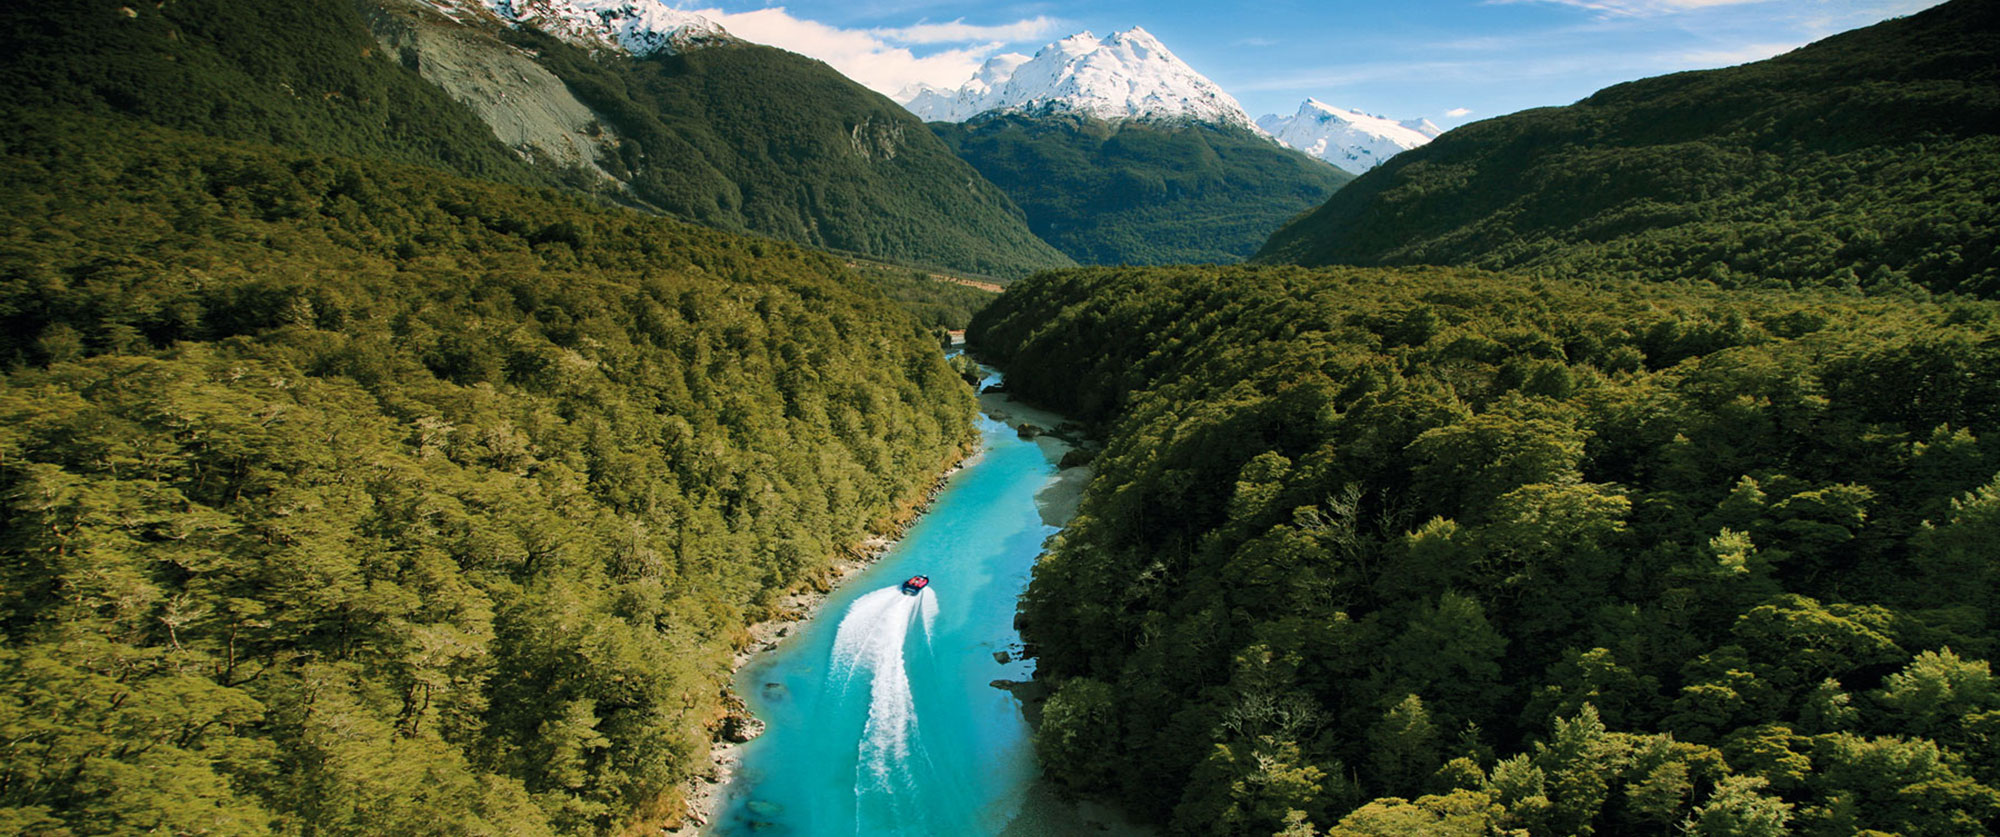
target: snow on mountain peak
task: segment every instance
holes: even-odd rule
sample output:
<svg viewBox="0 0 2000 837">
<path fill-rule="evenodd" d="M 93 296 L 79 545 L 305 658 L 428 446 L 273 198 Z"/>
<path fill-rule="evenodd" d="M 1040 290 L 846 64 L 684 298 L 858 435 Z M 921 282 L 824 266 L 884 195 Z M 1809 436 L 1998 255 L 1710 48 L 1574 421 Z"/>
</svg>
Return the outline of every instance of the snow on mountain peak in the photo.
<svg viewBox="0 0 2000 837">
<path fill-rule="evenodd" d="M 1267 115 L 1257 120 L 1257 125 L 1283 143 L 1355 174 L 1363 173 L 1398 153 L 1427 143 L 1443 131 L 1426 119 L 1398 121 L 1328 104 L 1308 97 L 1293 117 Z"/>
<path fill-rule="evenodd" d="M 1107 120 L 1134 119 L 1188 119 L 1256 130 L 1254 123 L 1231 96 L 1180 60 L 1151 34 L 1138 26 L 1100 39 L 1086 30 L 1042 47 L 1032 58 L 1011 54 L 991 58 L 973 79 L 954 91 L 933 88 L 907 91 L 899 99 L 915 114 L 926 120 L 962 121 L 989 111 L 1075 112 Z"/>
<path fill-rule="evenodd" d="M 1004 83 L 1021 65 L 1031 60 L 1032 56 L 1016 53 L 1004 53 L 990 58 L 976 75 L 973 80 L 989 87 Z"/>
<path fill-rule="evenodd" d="M 723 28 L 701 15 L 672 9 L 660 0 L 481 0 L 488 9 L 510 24 L 533 26 L 576 45 L 616 48 L 639 56 L 656 52 L 733 39 Z"/>
</svg>

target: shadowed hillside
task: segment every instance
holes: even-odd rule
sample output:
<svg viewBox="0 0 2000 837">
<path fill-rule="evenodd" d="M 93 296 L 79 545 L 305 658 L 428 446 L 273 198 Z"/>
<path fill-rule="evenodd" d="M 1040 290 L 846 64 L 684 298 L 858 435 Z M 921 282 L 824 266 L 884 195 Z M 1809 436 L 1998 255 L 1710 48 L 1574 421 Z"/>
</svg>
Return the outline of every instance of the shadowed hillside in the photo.
<svg viewBox="0 0 2000 837">
<path fill-rule="evenodd" d="M 1830 38 L 1781 57 L 1723 70 L 1684 73 L 1617 85 L 1571 106 L 1528 111 L 1456 128 L 1425 147 L 1400 155 L 1339 192 L 1323 206 L 1276 233 L 1255 258 L 1262 262 L 1374 265 L 1442 264 L 1527 270 L 1552 275 L 1622 276 L 1658 280 L 1708 280 L 1726 287 L 1814 286 L 2000 295 L 2000 212 L 1991 199 L 2000 185 L 2000 6 L 1961 0 L 1922 13 Z"/>
</svg>

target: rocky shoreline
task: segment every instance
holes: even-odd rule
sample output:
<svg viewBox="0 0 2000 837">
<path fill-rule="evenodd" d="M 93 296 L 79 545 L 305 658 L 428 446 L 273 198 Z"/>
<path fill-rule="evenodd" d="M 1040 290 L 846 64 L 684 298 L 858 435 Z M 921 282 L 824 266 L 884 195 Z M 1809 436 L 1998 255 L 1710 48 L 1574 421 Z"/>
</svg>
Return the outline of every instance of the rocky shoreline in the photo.
<svg viewBox="0 0 2000 837">
<path fill-rule="evenodd" d="M 749 639 L 737 650 L 730 664 L 731 678 L 757 656 L 776 649 L 780 641 L 791 635 L 794 626 L 815 616 L 833 592 L 888 553 L 916 521 L 929 510 L 951 477 L 977 461 L 981 453 L 973 452 L 959 458 L 939 475 L 921 501 L 897 526 L 893 535 L 873 535 L 859 542 L 833 561 L 824 589 L 806 588 L 789 592 L 780 601 L 780 616 L 747 625 Z M 708 770 L 685 783 L 682 788 L 686 809 L 680 823 L 662 829 L 669 834 L 702 834 L 721 811 L 725 791 L 740 765 L 739 748 L 762 734 L 765 723 L 750 713 L 741 697 L 730 687 L 723 698 L 728 709 L 711 742 Z"/>
<path fill-rule="evenodd" d="M 809 588 L 788 593 L 781 601 L 780 617 L 748 625 L 749 640 L 738 650 L 731 662 L 732 676 L 759 655 L 775 650 L 800 622 L 815 617 L 833 592 L 888 553 L 908 529 L 930 508 L 951 477 L 978 461 L 982 453 L 973 451 L 942 472 L 915 510 L 901 522 L 893 536 L 874 536 L 864 540 L 834 561 L 825 590 Z M 1036 442 L 1050 461 L 1064 465 L 1058 476 L 1035 497 L 1043 521 L 1059 526 L 1073 514 L 1083 488 L 1089 481 L 1091 468 L 1072 453 L 1089 450 L 1075 425 L 1055 414 L 1016 401 L 1004 393 L 982 393 L 978 399 L 984 415 L 1016 429 L 1017 434 Z M 754 717 L 733 690 L 724 697 L 730 709 L 711 744 L 709 769 L 682 787 L 687 809 L 682 824 L 665 830 L 673 834 L 705 834 L 726 801 L 726 791 L 741 764 L 740 748 L 763 731 L 763 722 Z M 1014 691 L 1028 703 L 1036 703 L 1038 683 L 998 681 L 993 685 Z"/>
</svg>

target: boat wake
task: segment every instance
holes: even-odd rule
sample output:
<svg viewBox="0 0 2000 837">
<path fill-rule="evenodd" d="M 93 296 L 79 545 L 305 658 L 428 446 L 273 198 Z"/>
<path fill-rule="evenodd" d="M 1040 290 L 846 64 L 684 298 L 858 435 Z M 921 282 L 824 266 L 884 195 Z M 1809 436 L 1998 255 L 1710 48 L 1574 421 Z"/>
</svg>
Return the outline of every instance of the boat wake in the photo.
<svg viewBox="0 0 2000 837">
<path fill-rule="evenodd" d="M 917 716 L 904 654 L 910 630 L 916 626 L 928 643 L 937 612 L 936 596 L 929 590 L 908 596 L 895 586 L 865 594 L 852 604 L 838 626 L 832 652 L 832 673 L 842 692 L 867 684 L 868 709 L 859 744 L 856 795 L 865 797 L 871 791 L 894 793 L 907 780 L 908 771 L 898 769 L 910 760 L 917 729 Z"/>
</svg>

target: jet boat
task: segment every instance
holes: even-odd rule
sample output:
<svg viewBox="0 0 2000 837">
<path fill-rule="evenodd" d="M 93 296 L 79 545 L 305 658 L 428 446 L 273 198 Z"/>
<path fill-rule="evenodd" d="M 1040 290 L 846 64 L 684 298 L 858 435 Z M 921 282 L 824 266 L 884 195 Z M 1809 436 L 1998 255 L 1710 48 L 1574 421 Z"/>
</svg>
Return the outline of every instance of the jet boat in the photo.
<svg viewBox="0 0 2000 837">
<path fill-rule="evenodd" d="M 912 595 L 916 595 L 923 591 L 927 586 L 929 582 L 928 576 L 924 575 L 916 575 L 903 582 L 901 586 L 901 591 L 905 594 Z"/>
</svg>

